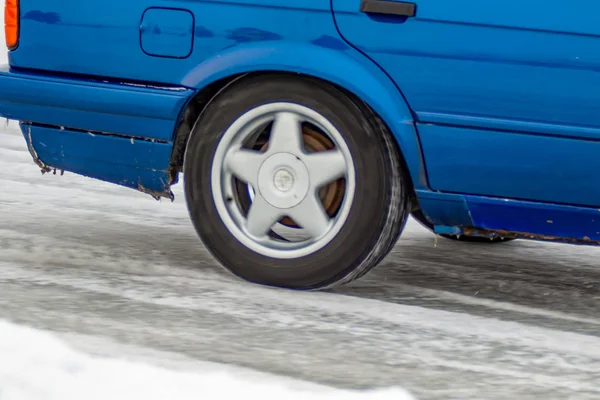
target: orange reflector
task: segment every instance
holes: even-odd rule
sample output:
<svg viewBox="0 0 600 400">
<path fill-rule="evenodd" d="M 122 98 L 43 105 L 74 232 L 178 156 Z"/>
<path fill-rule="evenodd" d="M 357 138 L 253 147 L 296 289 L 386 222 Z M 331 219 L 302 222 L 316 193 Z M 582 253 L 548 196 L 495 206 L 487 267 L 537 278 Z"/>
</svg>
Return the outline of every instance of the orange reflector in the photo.
<svg viewBox="0 0 600 400">
<path fill-rule="evenodd" d="M 19 41 L 19 0 L 6 0 L 5 5 L 5 32 L 6 44 L 9 50 L 15 49 L 18 45 Z"/>
</svg>

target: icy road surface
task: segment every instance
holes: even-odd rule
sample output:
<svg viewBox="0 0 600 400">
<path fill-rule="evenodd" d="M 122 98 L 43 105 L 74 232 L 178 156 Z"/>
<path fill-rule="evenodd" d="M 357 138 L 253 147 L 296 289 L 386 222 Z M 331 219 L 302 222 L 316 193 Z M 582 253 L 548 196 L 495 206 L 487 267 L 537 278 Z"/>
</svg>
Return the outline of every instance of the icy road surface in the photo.
<svg viewBox="0 0 600 400">
<path fill-rule="evenodd" d="M 356 283 L 328 293 L 300 293 L 245 284 L 221 269 L 199 242 L 189 220 L 180 184 L 175 188 L 176 202 L 157 202 L 146 195 L 72 174 L 43 176 L 31 160 L 20 132 L 12 122 L 8 129 L 0 128 L 0 204 L 2 215 L 0 230 L 0 319 L 57 332 L 73 346 L 92 354 L 129 357 L 162 366 L 193 366 L 195 362 L 219 362 L 346 389 L 403 386 L 422 399 L 600 399 L 600 249 L 522 241 L 501 245 L 467 245 L 440 239 L 436 247 L 434 236 L 411 221 L 396 248 L 380 267 Z"/>
</svg>

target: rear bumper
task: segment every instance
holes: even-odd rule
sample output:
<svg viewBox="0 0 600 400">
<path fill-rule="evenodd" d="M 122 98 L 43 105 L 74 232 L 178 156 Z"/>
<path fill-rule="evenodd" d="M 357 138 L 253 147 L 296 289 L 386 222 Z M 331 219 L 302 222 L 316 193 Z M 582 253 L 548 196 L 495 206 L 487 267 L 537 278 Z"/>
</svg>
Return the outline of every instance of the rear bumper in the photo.
<svg viewBox="0 0 600 400">
<path fill-rule="evenodd" d="M 11 70 L 6 66 L 0 66 L 0 117 L 21 121 L 22 130 L 34 161 L 46 172 L 53 169 L 63 170 L 133 188 L 157 197 L 173 197 L 169 187 L 178 178 L 170 163 L 174 133 L 181 113 L 194 91 L 184 88 L 163 88 L 58 77 L 49 75 Z"/>
<path fill-rule="evenodd" d="M 110 133 L 124 136 L 158 140 L 168 142 L 172 140 L 179 115 L 190 97 L 195 92 L 186 88 L 170 88 L 107 82 L 97 80 L 61 77 L 52 75 L 15 70 L 3 64 L 0 68 L 0 117 L 39 124 L 103 133 Z"/>
</svg>

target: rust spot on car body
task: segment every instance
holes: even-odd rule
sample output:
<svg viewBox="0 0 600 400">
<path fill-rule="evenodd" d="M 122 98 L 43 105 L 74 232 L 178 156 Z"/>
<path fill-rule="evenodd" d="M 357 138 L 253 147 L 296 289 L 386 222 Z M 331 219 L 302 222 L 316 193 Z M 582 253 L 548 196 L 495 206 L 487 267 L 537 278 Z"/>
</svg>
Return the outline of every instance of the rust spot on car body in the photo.
<svg viewBox="0 0 600 400">
<path fill-rule="evenodd" d="M 477 228 L 460 228 L 463 234 L 469 236 L 473 236 L 495 238 L 502 237 L 506 238 L 539 240 L 573 244 L 584 244 L 588 245 L 591 244 L 600 245 L 600 240 L 593 240 L 586 236 L 582 238 L 566 238 L 558 236 L 553 236 L 524 232 L 513 232 L 501 230 L 489 230 Z"/>
</svg>

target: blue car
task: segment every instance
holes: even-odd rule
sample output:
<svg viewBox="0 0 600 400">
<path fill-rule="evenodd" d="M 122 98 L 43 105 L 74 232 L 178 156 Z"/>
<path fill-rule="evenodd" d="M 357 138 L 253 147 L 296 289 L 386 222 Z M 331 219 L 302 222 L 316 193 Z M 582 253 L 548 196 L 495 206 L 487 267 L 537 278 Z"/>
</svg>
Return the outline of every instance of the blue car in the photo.
<svg viewBox="0 0 600 400">
<path fill-rule="evenodd" d="M 63 170 L 129 187 L 159 198 L 174 198 L 170 188 L 182 174 L 190 216 L 205 247 L 232 273 L 251 282 L 295 289 L 322 289 L 353 281 L 377 265 L 394 246 L 410 215 L 439 235 L 454 239 L 499 243 L 517 238 L 597 245 L 600 240 L 600 30 L 599 5 L 589 0 L 527 0 L 413 0 L 128 0 L 6 0 L 5 32 L 10 64 L 0 68 L 0 117 L 18 120 L 32 157 L 43 172 Z"/>
</svg>

